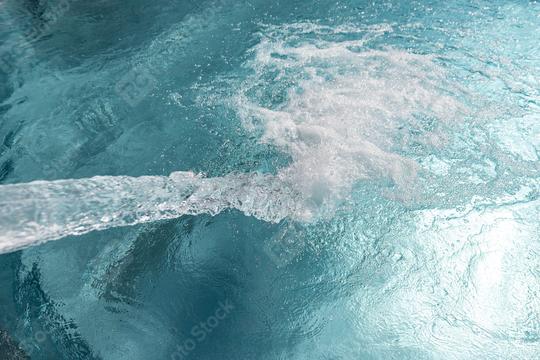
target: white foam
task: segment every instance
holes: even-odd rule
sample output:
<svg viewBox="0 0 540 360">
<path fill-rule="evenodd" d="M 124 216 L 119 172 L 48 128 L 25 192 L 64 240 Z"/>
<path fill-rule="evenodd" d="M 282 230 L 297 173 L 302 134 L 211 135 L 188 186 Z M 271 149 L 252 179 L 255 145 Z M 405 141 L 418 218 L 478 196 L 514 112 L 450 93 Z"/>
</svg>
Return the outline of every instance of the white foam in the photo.
<svg viewBox="0 0 540 360">
<path fill-rule="evenodd" d="M 74 180 L 40 181 L 24 184 L 0 186 L 0 252 L 11 251 L 48 240 L 110 228 L 200 213 L 215 214 L 227 208 L 235 208 L 263 220 L 276 222 L 286 217 L 301 220 L 311 219 L 321 209 L 331 213 L 333 207 L 349 194 L 353 185 L 359 180 L 384 177 L 392 179 L 401 193 L 411 192 L 418 167 L 415 161 L 402 155 L 401 150 L 411 140 L 439 147 L 444 141 L 444 134 L 437 125 L 430 130 L 420 129 L 417 135 L 410 135 L 407 130 L 422 128 L 422 118 L 434 119 L 436 123 L 444 125 L 461 116 L 465 109 L 452 93 L 456 88 L 447 80 L 444 72 L 432 56 L 415 54 L 395 49 L 366 49 L 365 44 L 391 29 L 387 25 L 362 29 L 347 27 L 333 28 L 304 23 L 281 27 L 266 27 L 259 44 L 253 48 L 253 58 L 245 64 L 251 75 L 237 86 L 229 104 L 235 108 L 247 129 L 262 132 L 261 142 L 271 143 L 292 157 L 292 162 L 275 175 L 247 174 L 232 174 L 218 178 L 206 178 L 187 172 L 176 172 L 170 176 L 118 177 L 106 176 Z M 351 34 L 352 40 L 343 41 L 329 40 L 327 36 Z"/>
<path fill-rule="evenodd" d="M 326 34 L 330 29 L 316 25 L 299 24 L 287 35 L 295 40 L 292 45 L 279 34 L 282 29 L 271 28 L 272 36 L 266 37 L 254 49 L 254 58 L 246 65 L 254 74 L 244 82 L 234 104 L 248 129 L 260 130 L 261 122 L 263 135 L 261 141 L 273 144 L 292 156 L 293 164 L 279 172 L 280 177 L 288 179 L 305 196 L 323 196 L 329 201 L 346 196 L 355 182 L 361 179 L 380 177 L 391 177 L 400 191 L 411 189 L 419 165 L 414 161 L 399 154 L 410 140 L 438 146 L 446 141 L 440 128 L 463 116 L 467 109 L 456 98 L 453 93 L 461 91 L 447 79 L 445 73 L 432 56 L 415 54 L 395 49 L 374 50 L 363 47 L 373 36 L 372 30 L 358 40 L 330 41 L 317 37 L 304 42 L 298 40 L 300 35 L 306 33 Z M 268 105 L 268 99 L 276 94 L 269 94 L 268 87 L 278 87 L 268 81 L 290 84 L 285 94 L 286 100 L 282 103 Z M 431 131 L 425 131 L 413 138 L 407 131 L 421 127 L 421 119 L 427 118 L 435 120 L 440 126 Z M 381 26 L 374 30 L 377 35 L 390 29 Z M 348 28 L 335 30 L 341 34 Z"/>
</svg>

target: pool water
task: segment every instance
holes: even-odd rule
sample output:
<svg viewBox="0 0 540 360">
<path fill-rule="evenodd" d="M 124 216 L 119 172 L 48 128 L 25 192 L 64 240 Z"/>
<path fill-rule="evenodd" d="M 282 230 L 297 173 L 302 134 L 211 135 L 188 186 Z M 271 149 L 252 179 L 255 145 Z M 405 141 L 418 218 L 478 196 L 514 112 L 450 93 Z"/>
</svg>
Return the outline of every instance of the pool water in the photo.
<svg viewBox="0 0 540 360">
<path fill-rule="evenodd" d="M 540 351 L 540 3 L 533 1 L 359 1 L 275 0 L 155 1 L 5 0 L 0 8 L 0 359 L 538 359 Z"/>
</svg>

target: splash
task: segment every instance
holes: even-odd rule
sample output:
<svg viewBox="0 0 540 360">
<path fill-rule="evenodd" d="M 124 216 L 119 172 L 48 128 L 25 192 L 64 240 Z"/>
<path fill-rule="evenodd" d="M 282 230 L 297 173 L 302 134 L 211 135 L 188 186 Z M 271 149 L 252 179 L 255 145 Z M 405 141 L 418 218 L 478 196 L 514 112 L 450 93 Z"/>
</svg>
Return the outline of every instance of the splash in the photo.
<svg viewBox="0 0 540 360">
<path fill-rule="evenodd" d="M 100 176 L 87 179 L 77 179 L 50 181 L 38 181 L 22 184 L 5 185 L 0 188 L 0 253 L 12 251 L 49 240 L 61 238 L 70 235 L 80 235 L 91 231 L 179 217 L 183 215 L 216 214 L 227 208 L 236 208 L 247 214 L 269 222 L 276 222 L 291 214 L 300 214 L 298 200 L 290 188 L 272 176 L 256 174 L 232 174 L 218 178 L 205 178 L 190 172 L 175 172 L 168 176 L 145 176 L 139 177 L 117 176 Z"/>
<path fill-rule="evenodd" d="M 116 227 L 177 217 L 188 214 L 216 214 L 227 208 L 233 208 L 266 221 L 277 222 L 287 217 L 302 221 L 313 219 L 320 212 L 331 213 L 350 192 L 353 185 L 362 179 L 387 178 L 394 182 L 396 193 L 412 194 L 419 166 L 415 160 L 403 155 L 404 146 L 413 141 L 437 148 L 445 143 L 445 128 L 466 113 L 466 108 L 457 99 L 463 91 L 448 80 L 446 74 L 433 56 L 417 54 L 395 49 L 368 49 L 365 45 L 381 34 L 392 30 L 387 26 L 362 29 L 347 27 L 330 28 L 301 23 L 283 27 L 267 27 L 261 34 L 261 41 L 252 50 L 252 58 L 244 64 L 250 75 L 232 87 L 235 92 L 226 102 L 237 111 L 246 129 L 260 134 L 260 141 L 277 147 L 293 160 L 275 175 L 249 174 L 230 174 L 223 177 L 207 178 L 188 172 L 176 172 L 168 176 L 118 177 L 106 176 L 74 180 L 40 181 L 0 186 L 0 252 L 12 251 L 53 239 Z M 340 35 L 348 40 L 338 40 L 331 37 Z"/>
<path fill-rule="evenodd" d="M 392 29 L 386 25 L 362 29 L 341 26 L 334 29 L 309 23 L 299 23 L 283 28 L 271 27 L 262 35 L 263 39 L 253 50 L 254 58 L 246 64 L 252 74 L 241 86 L 234 105 L 238 108 L 246 128 L 262 133 L 261 141 L 272 144 L 291 156 L 293 163 L 279 172 L 281 176 L 290 180 L 298 192 L 330 206 L 338 199 L 346 198 L 355 182 L 362 179 L 391 178 L 398 192 L 404 193 L 412 191 L 419 166 L 416 161 L 403 155 L 403 150 L 408 144 L 416 142 L 434 148 L 444 145 L 448 127 L 465 117 L 469 109 L 457 98 L 466 98 L 466 92 L 448 79 L 446 73 L 433 56 L 416 54 L 390 48 L 376 50 L 365 47 L 373 39 Z M 325 40 L 330 34 L 358 38 L 344 41 Z"/>
</svg>

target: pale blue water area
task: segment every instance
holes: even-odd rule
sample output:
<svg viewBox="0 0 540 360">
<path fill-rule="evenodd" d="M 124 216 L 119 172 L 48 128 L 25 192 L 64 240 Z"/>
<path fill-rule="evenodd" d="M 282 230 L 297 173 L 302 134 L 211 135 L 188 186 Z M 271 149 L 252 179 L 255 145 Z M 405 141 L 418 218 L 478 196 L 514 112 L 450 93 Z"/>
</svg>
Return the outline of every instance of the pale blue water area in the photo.
<svg viewBox="0 0 540 360">
<path fill-rule="evenodd" d="M 4 0 L 0 10 L 0 359 L 291 359 L 360 360 L 381 359 L 540 359 L 540 4 L 535 1 L 282 1 Z"/>
</svg>

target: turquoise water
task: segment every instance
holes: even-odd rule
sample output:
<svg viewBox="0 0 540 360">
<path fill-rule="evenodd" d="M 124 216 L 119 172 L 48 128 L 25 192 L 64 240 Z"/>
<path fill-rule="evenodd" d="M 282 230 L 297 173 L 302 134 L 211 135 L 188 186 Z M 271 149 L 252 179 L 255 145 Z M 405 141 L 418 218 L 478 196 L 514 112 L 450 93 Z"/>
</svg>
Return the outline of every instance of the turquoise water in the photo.
<svg viewBox="0 0 540 360">
<path fill-rule="evenodd" d="M 151 1 L 7 0 L 0 7 L 0 359 L 535 359 L 540 356 L 540 6 L 536 1 L 414 1 L 410 2 L 322 1 Z"/>
</svg>

